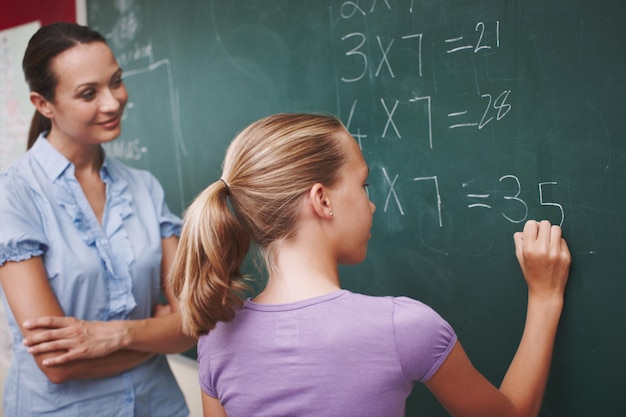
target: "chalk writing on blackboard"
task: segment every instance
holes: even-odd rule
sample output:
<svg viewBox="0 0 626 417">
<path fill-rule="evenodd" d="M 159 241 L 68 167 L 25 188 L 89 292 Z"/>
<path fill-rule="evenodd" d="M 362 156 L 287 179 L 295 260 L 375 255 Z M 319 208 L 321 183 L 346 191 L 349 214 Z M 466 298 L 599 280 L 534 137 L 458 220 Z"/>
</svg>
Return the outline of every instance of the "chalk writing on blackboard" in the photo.
<svg viewBox="0 0 626 417">
<path fill-rule="evenodd" d="M 396 78 L 391 53 L 396 44 L 396 39 L 385 38 L 383 33 L 368 38 L 367 28 L 363 31 L 351 31 L 339 36 L 343 57 L 339 79 L 345 84 L 371 83 L 385 73 L 390 84 Z M 362 105 L 356 98 L 352 101 L 347 119 L 346 126 L 358 142 L 361 149 L 367 148 L 366 138 L 371 134 L 383 139 L 415 139 L 415 132 L 405 132 L 408 128 L 395 120 L 402 99 L 393 97 L 374 97 L 375 102 Z M 482 101 L 482 105 L 462 104 L 458 106 L 467 106 L 447 112 L 448 129 L 474 129 L 481 130 L 493 123 L 502 120 L 514 109 L 515 96 L 509 88 L 499 91 L 478 93 L 475 101 Z M 502 192 L 467 192 L 464 196 L 468 199 L 467 210 L 485 210 L 497 212 L 507 221 L 516 224 L 524 222 L 529 216 L 528 202 L 522 196 L 523 187 L 517 175 L 508 174 L 500 176 L 498 183 L 507 189 Z M 501 21 L 497 20 L 492 22 L 478 21 L 473 27 L 473 34 L 447 37 L 443 41 L 434 39 L 427 42 L 443 42 L 447 54 L 492 52 L 501 47 Z M 433 151 L 433 106 L 437 104 L 437 96 L 421 91 L 401 103 L 414 119 L 422 118 L 421 123 L 427 126 L 429 150 Z M 425 175 L 408 179 L 423 185 L 417 188 L 404 186 L 404 190 L 416 195 L 422 187 L 432 188 L 432 213 L 436 213 L 435 223 L 442 229 L 445 225 L 442 209 L 446 196 L 442 195 L 439 175 Z M 423 78 L 424 51 L 422 45 L 430 34 L 418 31 L 398 37 L 398 42 L 404 42 L 398 47 L 413 49 L 414 69 L 412 77 Z M 385 214 L 393 203 L 402 217 L 407 212 L 402 203 L 402 196 L 395 186 L 402 181 L 399 174 L 391 175 L 386 167 L 380 167 L 384 178 L 383 187 L 387 187 L 383 210 Z M 361 127 L 353 125 L 360 107 L 364 108 L 363 112 L 370 112 L 377 100 L 384 116 L 384 124 L 380 124 L 380 130 L 372 132 L 363 131 Z M 559 216 L 559 224 L 562 225 L 565 218 L 565 210 L 559 202 L 551 201 L 545 197 L 544 189 L 558 185 L 557 181 L 542 181 L 537 184 L 539 206 L 555 208 Z M 341 19 L 347 20 L 374 12 L 377 2 L 373 0 L 368 12 L 356 2 L 350 1 L 343 2 L 340 9 Z M 509 205 L 504 209 L 497 209 L 496 199 L 504 200 Z M 391 10 L 389 3 L 385 2 L 387 9 Z M 375 52 L 377 60 L 371 57 Z M 449 106 L 450 101 L 443 101 Z"/>
<path fill-rule="evenodd" d="M 521 223 L 528 219 L 528 205 L 524 199 L 519 196 L 522 194 L 522 186 L 517 176 L 509 174 L 499 177 L 499 183 L 505 182 L 509 182 L 515 185 L 514 190 L 507 194 L 502 195 L 502 199 L 512 202 L 523 209 L 523 214 L 500 213 L 505 219 L 512 223 Z M 397 174 L 391 179 L 385 167 L 381 168 L 387 188 L 385 202 L 382 212 L 387 212 L 392 196 L 401 215 L 405 214 L 400 198 L 395 188 L 399 175 Z M 547 181 L 537 183 L 538 193 L 538 203 L 542 206 L 549 206 L 553 207 L 558 211 L 560 218 L 559 225 L 562 225 L 565 218 L 565 213 L 562 204 L 552 201 L 548 201 L 544 196 L 544 190 L 546 187 L 559 185 L 554 181 Z M 414 182 L 431 181 L 435 191 L 435 202 L 437 209 L 438 217 L 436 220 L 440 228 L 443 227 L 443 219 L 441 213 L 442 198 L 437 175 L 412 178 Z M 492 205 L 487 199 L 501 197 L 494 197 L 489 193 L 467 193 L 466 196 L 471 202 L 466 207 L 470 209 L 476 208 L 493 209 Z M 469 184 L 463 184 L 466 188 Z"/>
<path fill-rule="evenodd" d="M 479 130 L 483 128 L 494 119 L 493 111 L 496 111 L 496 120 L 500 120 L 508 114 L 512 107 L 511 105 L 506 102 L 512 90 L 505 90 L 497 96 L 494 101 L 492 94 L 486 93 L 481 95 L 481 98 L 487 99 L 487 103 L 483 114 L 479 122 L 452 123 L 449 127 L 451 129 L 466 127 L 477 127 Z M 449 113 L 447 117 L 451 118 L 464 116 L 469 112 L 465 109 L 464 111 Z"/>
<path fill-rule="evenodd" d="M 456 44 L 464 40 L 464 36 L 446 39 L 444 42 L 447 44 L 451 44 L 452 48 L 445 51 L 448 53 L 453 53 L 464 50 L 472 49 L 474 53 L 484 49 L 492 49 L 492 45 L 486 44 L 485 37 L 485 22 L 478 22 L 475 27 L 475 32 L 479 33 L 476 42 L 459 46 L 453 46 Z M 495 48 L 500 47 L 500 21 L 495 21 Z"/>
</svg>

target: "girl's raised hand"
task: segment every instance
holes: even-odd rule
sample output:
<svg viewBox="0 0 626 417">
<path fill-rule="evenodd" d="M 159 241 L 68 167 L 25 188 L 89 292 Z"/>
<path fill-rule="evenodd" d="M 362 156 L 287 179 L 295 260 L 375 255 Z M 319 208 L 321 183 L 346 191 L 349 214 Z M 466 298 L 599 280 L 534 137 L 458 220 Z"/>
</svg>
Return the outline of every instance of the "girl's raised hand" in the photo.
<svg viewBox="0 0 626 417">
<path fill-rule="evenodd" d="M 554 296 L 563 297 L 568 278 L 571 256 L 568 246 L 561 234 L 561 226 L 551 225 L 549 221 L 544 220 L 540 222 L 531 219 L 525 225 L 523 232 L 514 233 L 514 239 L 517 258 L 528 286 L 530 296 L 549 297 Z"/>
</svg>

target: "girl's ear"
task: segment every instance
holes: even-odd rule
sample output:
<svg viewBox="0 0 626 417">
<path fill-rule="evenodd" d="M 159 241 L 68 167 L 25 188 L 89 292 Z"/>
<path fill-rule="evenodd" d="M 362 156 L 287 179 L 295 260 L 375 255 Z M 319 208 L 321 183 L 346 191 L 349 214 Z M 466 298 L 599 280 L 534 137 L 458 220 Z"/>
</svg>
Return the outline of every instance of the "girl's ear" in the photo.
<svg viewBox="0 0 626 417">
<path fill-rule="evenodd" d="M 326 187 L 319 183 L 314 184 L 309 191 L 309 197 L 310 203 L 314 212 L 321 218 L 326 219 L 330 219 L 333 215 L 332 210 L 332 206 L 330 196 Z"/>
<path fill-rule="evenodd" d="M 36 92 L 30 92 L 30 100 L 40 114 L 47 118 L 52 118 L 53 114 L 51 106 L 49 102 L 42 96 Z"/>
</svg>

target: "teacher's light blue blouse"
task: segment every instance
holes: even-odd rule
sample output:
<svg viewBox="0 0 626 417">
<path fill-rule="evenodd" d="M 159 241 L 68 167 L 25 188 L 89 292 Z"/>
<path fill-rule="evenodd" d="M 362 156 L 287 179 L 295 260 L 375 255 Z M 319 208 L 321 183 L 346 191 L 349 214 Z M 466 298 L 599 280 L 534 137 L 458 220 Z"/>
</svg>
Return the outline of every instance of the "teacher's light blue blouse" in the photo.
<svg viewBox="0 0 626 417">
<path fill-rule="evenodd" d="M 170 212 L 165 202 L 162 188 L 154 176 L 147 172 L 130 168 L 113 158 L 106 158 L 99 174 L 106 185 L 106 204 L 101 226 L 97 220 L 74 174 L 74 166 L 41 135 L 29 152 L 0 174 L 0 266 L 9 261 L 20 261 L 36 256 L 42 257 L 51 287 L 66 315 L 88 320 L 140 319 L 150 317 L 157 301 L 160 289 L 161 238 L 180 234 L 181 220 Z M 22 344 L 22 334 L 2 294 L 13 338 L 13 360 L 5 383 L 4 402 L 4 415 L 13 417 L 30 416 L 96 417 L 127 416 L 188 416 L 188 411 L 183 396 L 163 355 L 159 355 L 127 372 L 111 377 L 86 380 L 75 380 L 60 384 L 51 383 Z"/>
</svg>

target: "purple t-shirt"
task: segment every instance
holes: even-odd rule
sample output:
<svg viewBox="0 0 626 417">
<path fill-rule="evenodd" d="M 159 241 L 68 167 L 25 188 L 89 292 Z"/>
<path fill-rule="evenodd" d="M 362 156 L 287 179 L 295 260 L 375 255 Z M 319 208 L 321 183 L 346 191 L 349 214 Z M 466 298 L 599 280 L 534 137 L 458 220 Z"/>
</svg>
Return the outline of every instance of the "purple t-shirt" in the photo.
<svg viewBox="0 0 626 417">
<path fill-rule="evenodd" d="M 417 381 L 425 382 L 434 374 L 450 352 L 457 339 L 452 327 L 429 307 L 422 303 L 405 297 L 373 297 L 342 290 L 311 299 L 289 304 L 272 305 L 258 304 L 248 300 L 231 323 L 220 323 L 207 335 L 200 338 L 198 345 L 199 378 L 202 390 L 209 395 L 219 399 L 230 417 L 272 416 L 334 417 L 348 414 L 363 417 L 404 416 L 406 398 Z"/>
</svg>

